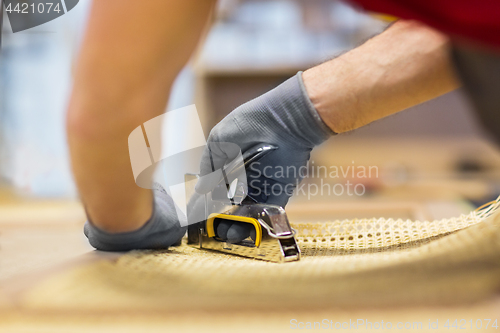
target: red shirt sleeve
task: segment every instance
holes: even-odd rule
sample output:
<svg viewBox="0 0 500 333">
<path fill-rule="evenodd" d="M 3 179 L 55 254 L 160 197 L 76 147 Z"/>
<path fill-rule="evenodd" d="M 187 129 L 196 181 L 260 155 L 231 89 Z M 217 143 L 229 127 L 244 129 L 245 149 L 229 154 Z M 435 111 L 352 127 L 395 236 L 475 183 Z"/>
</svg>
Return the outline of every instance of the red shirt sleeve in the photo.
<svg viewBox="0 0 500 333">
<path fill-rule="evenodd" d="M 500 49 L 500 0 L 387 0 L 351 0 L 353 3 L 358 4 L 366 10 L 395 16 L 404 19 L 411 19 L 418 20 L 447 34 L 454 38 L 460 38 L 482 44 L 492 46 L 497 49 Z"/>
</svg>

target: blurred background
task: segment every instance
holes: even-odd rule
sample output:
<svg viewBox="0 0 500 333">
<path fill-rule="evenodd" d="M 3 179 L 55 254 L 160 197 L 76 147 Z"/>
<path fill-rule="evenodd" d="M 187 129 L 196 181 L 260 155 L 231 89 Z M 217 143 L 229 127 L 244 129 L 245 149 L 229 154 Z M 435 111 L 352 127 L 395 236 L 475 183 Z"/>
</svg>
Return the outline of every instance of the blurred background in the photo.
<svg viewBox="0 0 500 333">
<path fill-rule="evenodd" d="M 339 55 L 382 31 L 390 23 L 384 17 L 362 13 L 345 2 L 326 0 L 221 0 L 218 5 L 213 25 L 194 58 L 179 76 L 172 92 L 168 110 L 195 103 L 202 119 L 205 133 L 234 108 L 274 87 L 296 73 Z M 380 194 L 422 198 L 427 196 L 458 197 L 480 202 L 497 195 L 498 189 L 497 165 L 500 161 L 495 147 L 490 143 L 475 119 L 474 113 L 462 91 L 458 90 L 353 132 L 336 137 L 314 153 L 316 163 L 327 165 L 377 165 L 379 172 L 378 178 L 369 180 L 367 195 L 375 196 Z M 25 198 L 76 198 L 76 192 L 69 168 L 64 129 L 64 113 L 71 86 L 71 70 L 85 26 L 90 0 L 83 0 L 73 11 L 46 24 L 13 35 L 8 24 L 4 24 L 0 68 L 0 171 L 3 185 Z M 172 138 L 179 138 L 179 128 L 171 128 Z"/>
<path fill-rule="evenodd" d="M 464 93 L 460 89 L 353 132 L 335 137 L 314 152 L 311 162 L 316 166 L 359 167 L 376 167 L 377 173 L 369 177 L 348 176 L 337 178 L 305 179 L 306 185 L 324 182 L 363 184 L 363 195 L 299 195 L 293 198 L 289 208 L 290 219 L 304 217 L 304 204 L 328 202 L 330 219 L 379 216 L 418 219 L 431 219 L 456 216 L 496 197 L 500 191 L 500 154 L 479 125 Z M 299 71 L 338 56 L 384 30 L 391 18 L 361 13 L 346 2 L 331 0 L 220 0 L 212 27 L 196 54 L 179 76 L 173 89 L 167 111 L 195 103 L 200 114 L 205 133 L 235 107 L 271 89 Z M 84 219 L 70 171 L 64 128 L 65 110 L 71 88 L 71 73 L 85 25 L 91 0 L 82 0 L 70 13 L 43 25 L 13 35 L 5 15 L 2 36 L 3 42 L 0 58 L 0 172 L 1 179 L 0 223 L 28 222 L 35 218 L 49 222 L 74 220 L 80 226 Z M 172 140 L 182 138 L 183 128 L 169 128 Z M 41 208 L 56 202 L 53 210 Z"/>
</svg>

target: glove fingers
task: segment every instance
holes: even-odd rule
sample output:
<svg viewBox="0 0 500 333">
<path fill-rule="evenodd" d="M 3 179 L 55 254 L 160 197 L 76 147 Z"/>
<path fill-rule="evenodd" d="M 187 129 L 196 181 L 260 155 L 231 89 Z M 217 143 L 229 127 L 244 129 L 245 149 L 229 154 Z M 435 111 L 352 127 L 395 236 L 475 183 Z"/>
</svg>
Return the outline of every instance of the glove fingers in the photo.
<svg viewBox="0 0 500 333">
<path fill-rule="evenodd" d="M 225 241 L 232 243 L 237 243 L 251 236 L 254 241 L 256 237 L 255 234 L 255 230 L 252 225 L 245 223 L 235 223 L 227 221 L 223 221 L 218 224 L 216 232 L 218 237 Z"/>
<path fill-rule="evenodd" d="M 230 243 L 237 243 L 249 237 L 253 228 L 252 224 L 246 223 L 233 223 L 232 225 L 227 232 L 227 241 Z"/>
<path fill-rule="evenodd" d="M 227 142 L 209 142 L 206 147 L 202 154 L 200 175 L 203 176 L 213 172 L 218 169 L 222 168 L 226 163 L 234 159 L 239 154 L 241 150 L 239 146 L 233 143 Z"/>
<path fill-rule="evenodd" d="M 227 240 L 228 238 L 227 233 L 228 235 L 228 230 L 229 230 L 233 223 L 231 222 L 226 221 L 221 221 L 217 227 L 217 231 L 216 229 L 217 236 L 223 240 Z"/>
<path fill-rule="evenodd" d="M 195 188 L 198 193 L 205 194 L 212 190 L 221 181 L 223 176 L 221 170 L 225 165 L 235 159 L 241 151 L 239 146 L 233 143 L 227 142 L 209 142 L 202 154 L 200 165 L 200 178 Z"/>
<path fill-rule="evenodd" d="M 127 251 L 137 249 L 154 249 L 167 248 L 178 243 L 184 235 L 187 228 L 180 225 L 179 218 L 173 200 L 159 184 L 155 184 L 153 213 L 150 219 L 140 228 L 134 231 L 117 233 L 110 233 L 102 230 L 95 226 L 89 221 L 84 225 L 84 232 L 92 246 L 99 250 L 108 251 Z"/>
</svg>

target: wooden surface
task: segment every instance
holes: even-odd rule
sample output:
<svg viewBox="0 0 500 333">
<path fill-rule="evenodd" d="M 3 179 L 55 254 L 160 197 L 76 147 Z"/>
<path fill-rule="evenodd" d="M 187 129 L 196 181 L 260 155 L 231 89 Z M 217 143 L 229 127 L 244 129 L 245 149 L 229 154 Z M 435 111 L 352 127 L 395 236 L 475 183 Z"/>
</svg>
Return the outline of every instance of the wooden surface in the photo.
<svg viewBox="0 0 500 333">
<path fill-rule="evenodd" d="M 336 308 L 331 308 L 320 311 L 281 311 L 277 309 L 267 309 L 263 303 L 263 312 L 242 313 L 232 312 L 230 303 L 226 313 L 214 312 L 210 310 L 178 313 L 166 313 L 107 315 L 96 313 L 82 313 L 62 314 L 24 309 L 17 300 L 41 281 L 55 274 L 95 260 L 115 260 L 117 255 L 108 255 L 93 251 L 86 243 L 81 231 L 83 219 L 81 208 L 75 202 L 46 202 L 40 203 L 32 202 L 15 205 L 10 204 L 0 208 L 2 218 L 0 225 L 0 249 L 2 295 L 0 299 L 0 332 L 88 332 L 107 332 L 114 331 L 127 332 L 162 331 L 169 329 L 180 331 L 232 332 L 237 331 L 267 331 L 278 332 L 290 330 L 290 319 L 296 319 L 303 322 L 324 320 L 345 321 L 361 318 L 373 321 L 420 321 L 427 325 L 428 319 L 444 323 L 446 319 L 463 318 L 490 318 L 500 313 L 500 302 L 491 300 L 477 304 L 470 304 L 433 308 L 418 307 L 370 309 L 364 308 L 359 310 Z M 406 209 L 413 214 L 423 207 L 416 204 L 392 205 L 396 210 Z M 291 216 L 303 214 L 299 205 L 290 210 Z M 387 205 L 381 214 L 390 213 L 391 205 Z M 330 207 L 322 213 L 335 211 L 335 207 Z M 10 215 L 11 222 L 4 218 Z"/>
<path fill-rule="evenodd" d="M 416 307 L 344 309 L 340 308 L 330 308 L 319 311 L 284 311 L 266 308 L 264 303 L 261 311 L 249 313 L 234 312 L 229 303 L 224 313 L 207 310 L 178 313 L 162 313 L 140 314 L 128 313 L 109 315 L 97 313 L 77 313 L 69 314 L 27 310 L 19 302 L 20 297 L 46 278 L 75 266 L 98 260 L 116 260 L 117 255 L 96 252 L 88 244 L 82 232 L 84 217 L 83 211 L 79 203 L 72 201 L 40 201 L 13 199 L 10 194 L 0 193 L 0 332 L 109 332 L 113 331 L 127 332 L 204 331 L 208 332 L 241 331 L 297 331 L 290 329 L 290 320 L 294 318 L 302 322 L 323 320 L 346 321 L 362 318 L 372 321 L 422 321 L 425 329 L 413 331 L 427 331 L 428 320 L 439 320 L 440 328 L 447 319 L 479 319 L 500 317 L 500 299 L 492 299 L 480 303 L 441 307 Z M 314 211 L 313 217 L 330 215 L 334 218 L 366 217 L 372 215 L 403 217 L 414 219 L 428 219 L 452 216 L 466 212 L 470 209 L 456 192 L 450 196 L 451 189 L 438 196 L 431 190 L 414 193 L 407 184 L 405 189 L 393 190 L 389 195 L 360 198 L 337 198 L 327 201 L 317 198 L 313 201 L 297 197 L 287 209 L 291 219 L 302 218 Z M 316 153 L 315 157 L 330 158 L 336 163 L 348 163 L 353 158 L 376 163 L 383 163 L 382 148 L 378 156 L 375 143 L 369 148 L 372 153 L 371 160 L 355 149 L 349 149 L 348 145 L 326 148 Z M 438 170 L 440 166 L 444 166 L 447 153 L 434 157 L 435 164 L 428 160 L 420 167 L 416 158 L 417 170 Z M 410 153 L 401 148 L 395 156 L 404 161 L 411 159 Z M 461 192 L 475 191 L 472 182 L 470 187 L 457 186 Z M 399 149 L 388 144 L 384 147 L 389 153 Z M 425 155 L 426 149 L 420 148 L 421 155 Z M 487 155 L 491 148 L 487 145 L 485 149 Z M 327 153 L 336 148 L 336 154 Z M 487 157 L 494 160 L 496 155 Z"/>
</svg>

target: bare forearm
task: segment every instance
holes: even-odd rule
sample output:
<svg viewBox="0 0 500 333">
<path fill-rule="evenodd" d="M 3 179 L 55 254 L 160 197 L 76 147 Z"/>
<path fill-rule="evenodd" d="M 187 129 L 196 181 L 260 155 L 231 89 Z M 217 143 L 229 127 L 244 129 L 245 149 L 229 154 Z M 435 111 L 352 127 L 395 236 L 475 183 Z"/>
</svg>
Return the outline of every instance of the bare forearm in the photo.
<svg viewBox="0 0 500 333">
<path fill-rule="evenodd" d="M 135 230 L 151 216 L 152 204 L 151 191 L 139 188 L 134 181 L 128 153 L 128 136 L 133 129 L 164 111 L 172 83 L 180 70 L 184 66 L 194 49 L 207 22 L 213 5 L 213 1 L 177 1 L 149 0 L 140 2 L 128 0 L 94 1 L 87 32 L 76 68 L 74 88 L 68 112 L 67 126 L 73 170 L 82 200 L 93 223 L 105 230 L 117 232 Z"/>
<path fill-rule="evenodd" d="M 448 53 L 448 41 L 445 36 L 427 27 L 413 21 L 398 21 L 383 33 L 371 39 L 359 47 L 337 58 L 305 71 L 303 77 L 309 96 L 325 123 L 335 132 L 340 133 L 355 129 L 374 121 L 436 97 L 457 88 L 459 83 L 453 72 Z"/>
</svg>

